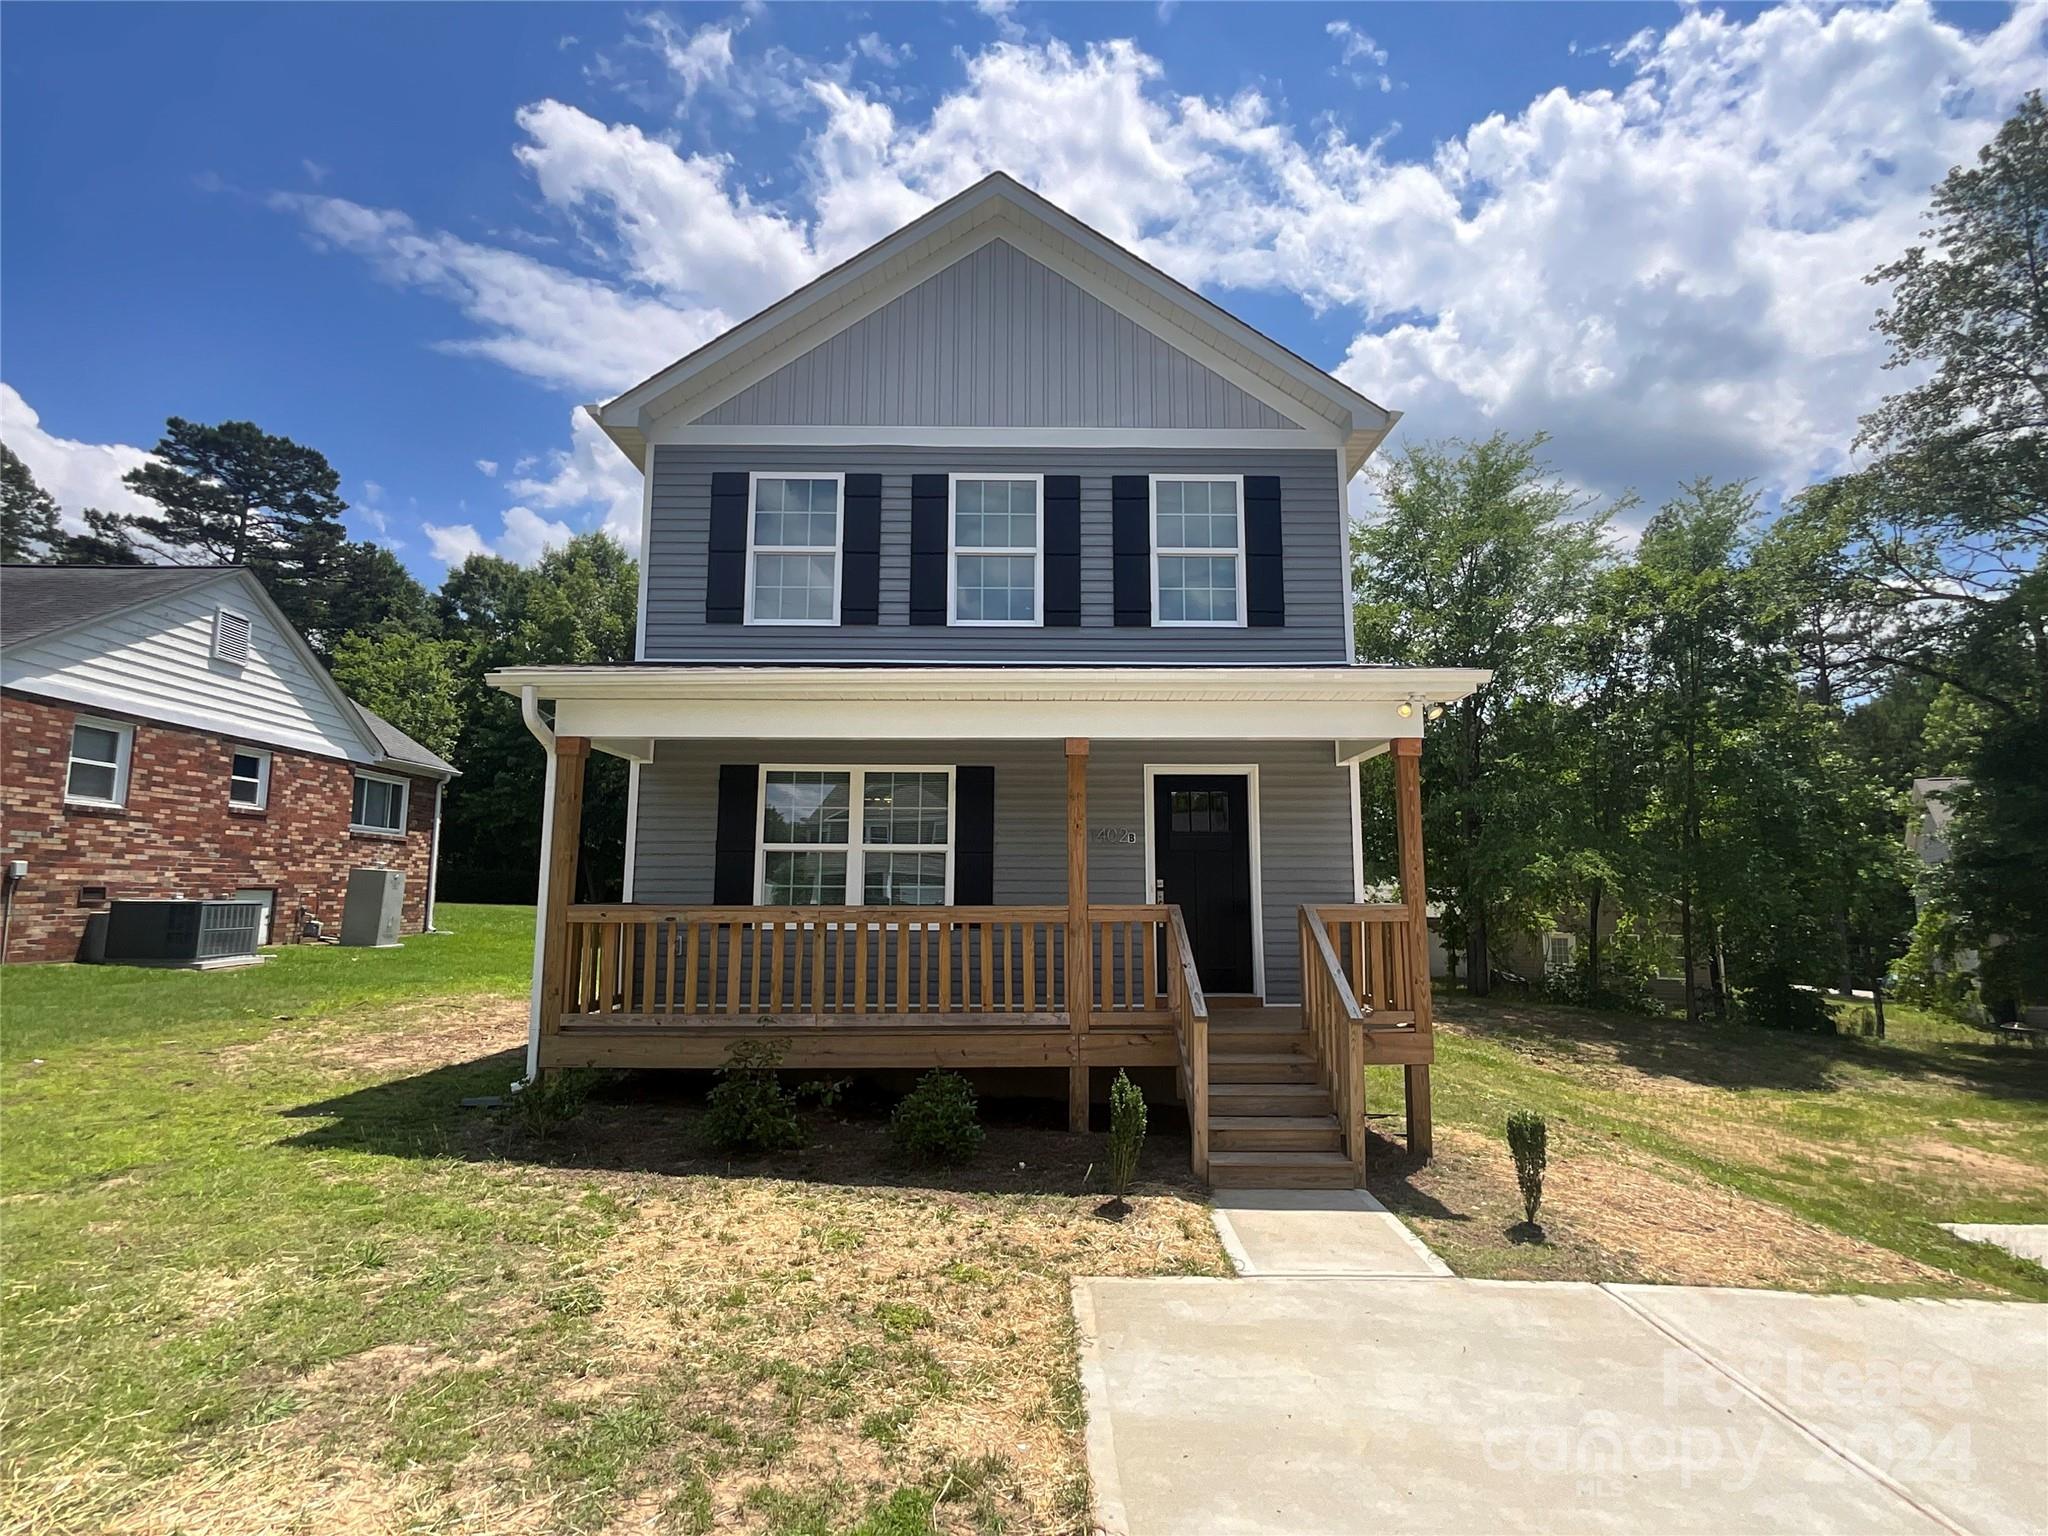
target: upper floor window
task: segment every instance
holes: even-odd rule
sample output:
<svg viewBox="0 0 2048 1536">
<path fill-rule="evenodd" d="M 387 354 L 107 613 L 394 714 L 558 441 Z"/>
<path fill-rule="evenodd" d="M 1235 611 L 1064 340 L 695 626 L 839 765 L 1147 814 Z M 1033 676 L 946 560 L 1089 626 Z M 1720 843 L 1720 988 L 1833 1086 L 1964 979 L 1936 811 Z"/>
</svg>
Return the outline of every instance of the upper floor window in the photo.
<svg viewBox="0 0 2048 1536">
<path fill-rule="evenodd" d="M 133 726 L 124 723 L 80 717 L 74 722 L 68 762 L 65 799 L 74 803 L 114 806 L 125 805 L 133 740 Z"/>
<path fill-rule="evenodd" d="M 752 482 L 752 502 L 749 515 L 747 623 L 833 625 L 839 622 L 842 476 L 791 477 L 756 475 Z"/>
<path fill-rule="evenodd" d="M 1043 581 L 1041 556 L 1040 477 L 955 477 L 951 479 L 950 550 L 950 615 L 952 623 L 1035 625 L 1041 622 Z"/>
<path fill-rule="evenodd" d="M 408 783 L 403 779 L 357 772 L 354 778 L 350 821 L 352 831 L 403 835 L 406 828 Z"/>
<path fill-rule="evenodd" d="M 769 768 L 763 770 L 759 856 L 758 898 L 767 905 L 794 906 L 864 904 L 874 906 L 944 905 L 950 893 L 952 773 L 945 768 Z"/>
<path fill-rule="evenodd" d="M 1161 625 L 1244 625 L 1246 610 L 1241 477 L 1156 477 L 1152 477 L 1154 622 Z"/>
<path fill-rule="evenodd" d="M 232 806 L 248 809 L 261 809 L 266 807 L 271 766 L 271 756 L 269 752 L 251 748 L 236 748 L 231 751 L 229 800 Z"/>
</svg>

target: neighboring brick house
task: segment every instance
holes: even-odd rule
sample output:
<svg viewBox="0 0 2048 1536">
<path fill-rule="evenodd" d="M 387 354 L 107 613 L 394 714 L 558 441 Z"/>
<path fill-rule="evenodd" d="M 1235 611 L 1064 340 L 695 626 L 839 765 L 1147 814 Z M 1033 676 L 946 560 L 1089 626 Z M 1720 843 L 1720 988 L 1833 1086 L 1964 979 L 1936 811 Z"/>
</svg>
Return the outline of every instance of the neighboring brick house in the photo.
<svg viewBox="0 0 2048 1536">
<path fill-rule="evenodd" d="M 238 568 L 8 567 L 0 574 L 0 865 L 25 860 L 26 877 L 9 881 L 7 961 L 58 961 L 76 958 L 90 914 L 121 898 L 241 898 L 267 901 L 266 943 L 299 942 L 313 920 L 335 935 L 352 867 L 398 868 L 405 872 L 404 928 L 415 933 L 431 927 L 441 790 L 456 769 L 342 693 L 248 571 Z"/>
</svg>

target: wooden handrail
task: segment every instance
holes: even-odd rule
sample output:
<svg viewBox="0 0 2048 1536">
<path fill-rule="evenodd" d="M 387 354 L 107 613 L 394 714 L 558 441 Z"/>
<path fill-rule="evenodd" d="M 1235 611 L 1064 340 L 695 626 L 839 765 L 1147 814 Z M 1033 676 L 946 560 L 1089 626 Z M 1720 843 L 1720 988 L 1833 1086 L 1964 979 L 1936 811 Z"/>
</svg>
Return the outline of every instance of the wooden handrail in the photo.
<svg viewBox="0 0 2048 1536">
<path fill-rule="evenodd" d="M 1303 1017 L 1320 1077 L 1338 1115 L 1343 1149 L 1352 1165 L 1354 1179 L 1362 1186 L 1365 1166 L 1364 1032 L 1369 1011 L 1354 995 L 1319 909 L 1303 904 L 1298 917 L 1302 964 Z"/>
<path fill-rule="evenodd" d="M 1413 944 L 1410 933 L 1411 914 L 1405 906 L 1386 904 L 1318 904 L 1311 909 L 1324 930 L 1354 998 L 1367 1013 L 1366 1028 L 1371 1031 L 1396 1030 L 1429 1032 L 1426 998 L 1418 994 Z"/>
<path fill-rule="evenodd" d="M 1169 936 L 1168 993 L 1175 1020 L 1185 1100 L 1191 1135 L 1191 1172 L 1205 1181 L 1208 1175 L 1209 1134 L 1208 1010 L 1181 908 L 1177 904 L 1167 907 L 1167 928 Z"/>
</svg>

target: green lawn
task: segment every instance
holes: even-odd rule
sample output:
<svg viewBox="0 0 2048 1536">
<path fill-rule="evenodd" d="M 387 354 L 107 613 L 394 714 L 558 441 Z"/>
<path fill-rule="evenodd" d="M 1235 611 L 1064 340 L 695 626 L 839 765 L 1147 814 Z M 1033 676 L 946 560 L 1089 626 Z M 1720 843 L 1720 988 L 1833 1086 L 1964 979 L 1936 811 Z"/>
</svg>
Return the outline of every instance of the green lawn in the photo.
<svg viewBox="0 0 2048 1536">
<path fill-rule="evenodd" d="M 1429 1169 L 1412 1168 L 1391 1144 L 1374 1183 L 1462 1273 L 1659 1280 L 1919 1294 L 2001 1294 L 2048 1300 L 2048 1275 L 2039 1267 L 1939 1230 L 1938 1222 L 2048 1222 L 2048 1048 L 1907 1008 L 1888 1009 L 1889 1038 L 1795 1036 L 1452 994 L 1439 997 L 1440 1061 L 1434 1072 L 1441 1155 Z M 1521 1214 L 1504 1148 L 1504 1117 L 1517 1106 L 1540 1111 L 1551 1121 L 1551 1171 L 1543 1216 L 1550 1242 L 1516 1242 L 1506 1234 Z M 1397 1094 L 1390 1079 L 1376 1106 L 1391 1106 Z"/>
<path fill-rule="evenodd" d="M 1102 1139 L 994 1120 L 981 1164 L 955 1178 L 894 1168 L 872 1107 L 813 1117 L 813 1146 L 763 1169 L 703 1157 L 691 1132 L 699 1089 L 631 1082 L 601 1092 L 574 1125 L 543 1142 L 460 1100 L 502 1092 L 521 1069 L 532 910 L 446 906 L 448 934 L 413 938 L 397 951 L 284 950 L 259 971 L 197 974 L 73 967 L 9 970 L 0 981 L 0 1089 L 7 1152 L 0 1172 L 6 1287 L 0 1310 L 0 1376 L 7 1384 L 0 1518 L 2 1530 L 589 1530 L 646 1519 L 669 1529 L 777 1532 L 1080 1529 L 1087 1508 L 1066 1284 L 1071 1273 L 1221 1272 L 1224 1264 L 1177 1142 L 1159 1137 L 1133 1219 L 1097 1220 L 1089 1175 Z"/>
</svg>

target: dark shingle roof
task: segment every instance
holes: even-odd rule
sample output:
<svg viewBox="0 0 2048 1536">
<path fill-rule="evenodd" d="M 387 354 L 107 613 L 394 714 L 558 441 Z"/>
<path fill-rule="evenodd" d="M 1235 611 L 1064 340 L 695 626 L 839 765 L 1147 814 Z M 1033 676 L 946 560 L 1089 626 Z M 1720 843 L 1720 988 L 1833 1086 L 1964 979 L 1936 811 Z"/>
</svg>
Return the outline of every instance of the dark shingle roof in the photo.
<svg viewBox="0 0 2048 1536">
<path fill-rule="evenodd" d="M 129 567 L 0 565 L 0 645 L 18 644 L 38 636 L 130 608 L 138 604 L 216 580 L 231 566 L 182 567 L 148 566 Z"/>
<path fill-rule="evenodd" d="M 64 628 L 119 612 L 189 588 L 204 585 L 237 568 L 230 566 L 54 566 L 0 565 L 0 646 L 17 645 Z M 349 700 L 385 762 L 451 776 L 459 770 L 366 707 Z"/>
</svg>

